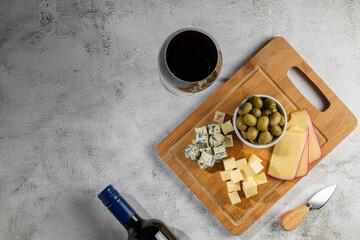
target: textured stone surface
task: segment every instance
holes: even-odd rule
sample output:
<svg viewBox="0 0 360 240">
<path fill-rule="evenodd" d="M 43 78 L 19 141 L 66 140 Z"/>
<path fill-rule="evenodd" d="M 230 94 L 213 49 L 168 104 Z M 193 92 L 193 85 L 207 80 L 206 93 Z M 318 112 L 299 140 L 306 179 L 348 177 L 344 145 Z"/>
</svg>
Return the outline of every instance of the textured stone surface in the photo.
<svg viewBox="0 0 360 240">
<path fill-rule="evenodd" d="M 0 231 L 0 239 L 125 239 L 126 233 L 96 198 L 96 194 L 111 182 L 142 215 L 160 218 L 167 222 L 181 239 L 357 239 L 360 233 L 359 175 L 360 133 L 358 128 L 251 227 L 241 237 L 233 237 L 156 154 L 156 145 L 193 111 L 269 40 L 275 36 L 285 37 L 352 111 L 360 118 L 359 92 L 360 88 L 360 1 L 225 1 L 161 1 L 27 0 L 1 0 L 0 5 Z M 210 89 L 190 97 L 177 97 L 166 91 L 159 81 L 156 62 L 157 52 L 163 40 L 174 30 L 187 26 L 197 27 L 209 31 L 217 40 L 224 55 L 224 66 L 220 79 Z M 297 206 L 322 187 L 338 182 L 339 186 L 330 203 L 321 210 L 311 212 L 297 229 L 291 232 L 282 231 L 277 222 L 282 213 Z"/>
</svg>

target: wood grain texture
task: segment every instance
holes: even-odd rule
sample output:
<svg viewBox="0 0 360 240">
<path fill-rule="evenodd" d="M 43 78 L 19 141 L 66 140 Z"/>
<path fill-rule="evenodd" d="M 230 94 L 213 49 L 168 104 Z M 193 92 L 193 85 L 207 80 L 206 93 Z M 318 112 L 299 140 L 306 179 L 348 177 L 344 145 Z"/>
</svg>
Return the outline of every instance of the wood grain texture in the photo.
<svg viewBox="0 0 360 240">
<path fill-rule="evenodd" d="M 310 211 L 308 207 L 304 204 L 300 206 L 283 214 L 280 218 L 279 221 L 279 223 L 283 228 L 284 229 L 288 231 L 294 230 L 301 222 L 304 218 Z"/>
<path fill-rule="evenodd" d="M 196 136 L 193 128 L 207 125 L 212 122 L 216 110 L 227 113 L 227 121 L 231 118 L 238 104 L 246 98 L 255 94 L 264 94 L 272 96 L 281 102 L 289 117 L 290 112 L 300 109 L 309 109 L 323 153 L 323 157 L 309 166 L 310 171 L 318 163 L 348 135 L 356 128 L 357 120 L 353 114 L 316 74 L 290 45 L 280 36 L 271 41 L 191 114 L 160 143 L 157 148 L 158 154 L 203 203 L 232 234 L 238 235 L 244 232 L 290 189 L 302 178 L 289 181 L 283 181 L 268 177 L 268 183 L 258 186 L 258 194 L 247 199 L 241 191 L 240 196 L 242 202 L 236 205 L 231 205 L 227 195 L 226 184 L 221 181 L 219 171 L 223 170 L 223 164 L 217 164 L 212 168 L 201 170 L 196 162 L 186 159 L 184 155 L 184 150 Z M 293 67 L 299 68 L 312 82 L 329 103 L 329 108 L 322 113 L 312 105 L 299 91 L 287 76 L 287 71 Z M 228 154 L 238 159 L 244 157 L 248 159 L 253 152 L 264 160 L 263 164 L 267 173 L 273 147 L 266 149 L 254 149 L 245 145 L 233 133 L 234 147 L 227 148 Z"/>
</svg>

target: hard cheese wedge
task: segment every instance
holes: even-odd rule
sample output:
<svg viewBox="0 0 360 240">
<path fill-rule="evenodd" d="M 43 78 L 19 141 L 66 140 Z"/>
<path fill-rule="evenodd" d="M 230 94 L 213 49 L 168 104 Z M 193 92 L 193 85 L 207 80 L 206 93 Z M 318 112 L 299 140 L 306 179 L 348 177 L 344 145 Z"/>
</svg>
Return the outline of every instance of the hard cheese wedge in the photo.
<svg viewBox="0 0 360 240">
<path fill-rule="evenodd" d="M 286 130 L 283 136 L 280 141 L 276 144 L 272 155 L 268 173 L 268 175 L 278 179 L 287 180 L 293 180 L 296 176 L 299 166 L 299 164 L 303 154 L 309 134 L 308 128 L 306 131 L 302 131 L 296 130 L 297 131 L 290 130 Z"/>
<path fill-rule="evenodd" d="M 309 131 L 309 163 L 311 163 L 319 159 L 322 155 L 322 151 L 318 141 L 312 121 L 309 112 L 305 109 L 301 110 L 299 110 L 295 111 L 290 114 L 290 119 L 287 124 L 288 129 L 292 127 L 292 126 L 296 126 L 303 129 L 305 132 L 308 127 Z"/>
<path fill-rule="evenodd" d="M 306 143 L 304 151 L 301 158 L 297 174 L 296 173 L 296 177 L 302 177 L 306 176 L 309 170 L 309 137 Z"/>
</svg>

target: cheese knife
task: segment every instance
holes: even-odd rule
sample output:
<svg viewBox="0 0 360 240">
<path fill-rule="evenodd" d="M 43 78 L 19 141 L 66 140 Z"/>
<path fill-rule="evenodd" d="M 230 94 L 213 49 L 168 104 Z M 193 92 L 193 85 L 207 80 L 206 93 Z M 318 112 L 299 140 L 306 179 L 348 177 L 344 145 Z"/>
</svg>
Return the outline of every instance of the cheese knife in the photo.
<svg viewBox="0 0 360 240">
<path fill-rule="evenodd" d="M 279 219 L 279 223 L 285 230 L 290 231 L 295 229 L 301 222 L 306 215 L 313 209 L 319 209 L 325 205 L 331 197 L 334 192 L 337 185 L 336 184 L 327 187 L 321 190 L 314 195 L 307 203 L 300 206 L 283 214 Z"/>
</svg>

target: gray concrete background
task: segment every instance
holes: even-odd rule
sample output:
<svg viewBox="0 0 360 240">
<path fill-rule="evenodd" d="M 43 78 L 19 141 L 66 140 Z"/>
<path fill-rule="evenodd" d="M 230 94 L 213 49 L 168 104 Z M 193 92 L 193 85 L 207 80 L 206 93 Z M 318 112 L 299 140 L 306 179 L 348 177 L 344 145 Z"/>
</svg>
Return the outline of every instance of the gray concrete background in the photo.
<svg viewBox="0 0 360 240">
<path fill-rule="evenodd" d="M 360 133 L 358 128 L 336 148 L 314 169 L 241 236 L 233 237 L 156 154 L 156 145 L 218 88 L 269 40 L 276 36 L 282 36 L 294 47 L 359 119 L 360 115 L 359 93 L 360 83 L 360 1 L 161 1 L 27 0 L 1 0 L 0 8 L 0 239 L 125 239 L 127 234 L 96 197 L 97 193 L 111 182 L 142 215 L 163 219 L 181 239 L 358 239 L 360 232 L 359 175 Z M 166 91 L 159 81 L 156 62 L 157 52 L 163 40 L 173 31 L 189 26 L 205 29 L 216 38 L 223 52 L 224 66 L 219 80 L 210 89 L 190 97 L 178 97 Z M 334 183 L 339 184 L 336 194 L 325 208 L 310 213 L 298 229 L 291 232 L 282 231 L 277 222 L 282 213 L 297 206 L 322 187 Z"/>
</svg>

